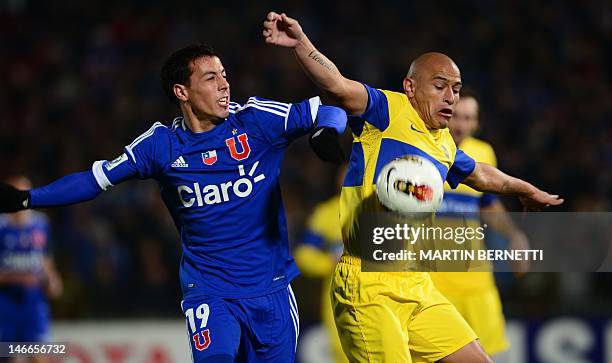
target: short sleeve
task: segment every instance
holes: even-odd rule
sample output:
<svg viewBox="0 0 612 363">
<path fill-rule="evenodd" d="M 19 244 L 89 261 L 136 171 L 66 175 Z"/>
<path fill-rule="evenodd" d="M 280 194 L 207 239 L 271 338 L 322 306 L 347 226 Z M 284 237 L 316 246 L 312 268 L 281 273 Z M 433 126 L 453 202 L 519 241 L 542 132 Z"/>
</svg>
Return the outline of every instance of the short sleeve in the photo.
<svg viewBox="0 0 612 363">
<path fill-rule="evenodd" d="M 455 189 L 458 185 L 463 180 L 472 173 L 476 165 L 475 161 L 471 157 L 464 153 L 461 149 L 457 149 L 455 156 L 454 161 L 447 175 L 446 179 L 451 188 Z"/>
<path fill-rule="evenodd" d="M 170 145 L 168 137 L 168 130 L 166 126 L 156 121 L 151 128 L 139 136 L 130 144 L 125 147 L 126 160 L 136 171 L 139 178 L 144 179 L 152 177 L 162 171 L 164 166 L 169 158 L 170 152 Z M 117 159 L 105 166 L 107 171 L 113 170 L 109 167 L 116 161 L 123 162 Z"/>
<path fill-rule="evenodd" d="M 171 150 L 168 131 L 167 127 L 162 124 L 157 122 L 148 130 L 139 136 L 131 143 L 124 148 L 124 153 L 110 161 L 106 160 L 95 161 L 92 167 L 93 176 L 100 188 L 104 190 L 128 179 L 136 177 L 142 179 L 149 178 L 158 174 L 162 171 L 170 158 Z"/>
<path fill-rule="evenodd" d="M 363 84 L 368 94 L 368 104 L 366 110 L 359 118 L 371 124 L 379 130 L 384 131 L 388 126 L 390 121 L 389 116 L 389 104 L 385 93 L 378 89 L 373 88 L 365 84 Z"/>
</svg>

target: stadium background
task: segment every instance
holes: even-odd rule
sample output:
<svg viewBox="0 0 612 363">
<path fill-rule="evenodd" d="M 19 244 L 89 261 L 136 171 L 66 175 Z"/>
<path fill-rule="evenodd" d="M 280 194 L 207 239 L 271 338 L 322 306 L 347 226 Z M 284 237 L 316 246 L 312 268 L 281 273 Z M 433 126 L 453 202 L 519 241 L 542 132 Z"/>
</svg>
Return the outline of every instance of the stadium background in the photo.
<svg viewBox="0 0 612 363">
<path fill-rule="evenodd" d="M 23 172 L 38 186 L 68 173 L 88 169 L 94 160 L 115 158 L 131 140 L 157 121 L 168 122 L 178 113 L 162 93 L 157 74 L 168 53 L 191 42 L 208 42 L 221 53 L 235 102 L 243 102 L 252 95 L 293 102 L 318 94 L 289 51 L 266 46 L 261 37 L 261 24 L 268 10 L 282 10 L 297 18 L 311 38 L 348 76 L 381 88 L 399 90 L 410 61 L 424 51 L 435 50 L 449 54 L 461 68 L 464 85 L 479 93 L 482 108 L 480 136 L 495 146 L 501 168 L 566 198 L 562 211 L 609 211 L 612 194 L 612 67 L 612 3 L 605 1 L 391 1 L 371 3 L 348 1 L 294 1 L 286 3 L 191 1 L 50 1 L 1 0 L 0 10 L 0 176 Z M 53 319 L 69 323 L 85 320 L 102 323 L 111 319 L 180 319 L 177 267 L 180 255 L 176 231 L 158 195 L 155 182 L 128 182 L 84 205 L 47 211 L 52 219 L 55 260 L 65 283 L 65 295 L 53 304 Z M 562 348 L 583 355 L 586 362 L 612 361 L 612 276 L 608 274 L 532 274 L 518 281 L 507 275 L 499 276 L 506 314 L 524 329 L 526 360 L 545 361 L 534 342 L 542 326 L 560 317 L 570 317 L 593 336 L 590 344 L 571 341 Z M 304 221 L 315 204 L 334 194 L 334 167 L 319 162 L 302 139 L 288 150 L 282 173 L 282 185 L 292 244 L 299 240 Z M 319 282 L 299 278 L 294 285 L 300 303 L 303 331 L 317 321 Z M 516 200 L 504 200 L 509 210 L 519 210 Z M 582 330 L 571 326 L 569 336 L 580 336 Z"/>
</svg>

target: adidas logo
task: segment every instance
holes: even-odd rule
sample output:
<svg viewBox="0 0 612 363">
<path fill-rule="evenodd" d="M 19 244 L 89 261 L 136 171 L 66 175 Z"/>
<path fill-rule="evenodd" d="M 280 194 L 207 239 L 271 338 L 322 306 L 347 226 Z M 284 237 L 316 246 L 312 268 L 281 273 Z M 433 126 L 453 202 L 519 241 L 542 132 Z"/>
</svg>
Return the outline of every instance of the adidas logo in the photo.
<svg viewBox="0 0 612 363">
<path fill-rule="evenodd" d="M 185 161 L 183 157 L 184 156 L 181 156 L 175 160 L 171 165 L 171 167 L 180 168 L 185 168 L 189 166 Z"/>
</svg>

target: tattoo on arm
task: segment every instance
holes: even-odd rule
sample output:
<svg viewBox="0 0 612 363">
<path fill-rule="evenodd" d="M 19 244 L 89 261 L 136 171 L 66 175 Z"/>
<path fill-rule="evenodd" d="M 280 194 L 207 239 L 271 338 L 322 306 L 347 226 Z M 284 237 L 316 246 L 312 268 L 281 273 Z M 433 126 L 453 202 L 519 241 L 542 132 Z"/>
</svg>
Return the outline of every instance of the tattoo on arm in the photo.
<svg viewBox="0 0 612 363">
<path fill-rule="evenodd" d="M 504 181 L 500 189 L 500 194 L 505 194 L 508 188 L 510 183 L 509 182 L 507 179 L 506 181 Z"/>
<path fill-rule="evenodd" d="M 308 57 L 312 59 L 316 62 L 318 63 L 325 68 L 334 73 L 336 72 L 333 65 L 324 58 L 318 51 L 314 50 L 312 50 L 308 55 Z"/>
</svg>

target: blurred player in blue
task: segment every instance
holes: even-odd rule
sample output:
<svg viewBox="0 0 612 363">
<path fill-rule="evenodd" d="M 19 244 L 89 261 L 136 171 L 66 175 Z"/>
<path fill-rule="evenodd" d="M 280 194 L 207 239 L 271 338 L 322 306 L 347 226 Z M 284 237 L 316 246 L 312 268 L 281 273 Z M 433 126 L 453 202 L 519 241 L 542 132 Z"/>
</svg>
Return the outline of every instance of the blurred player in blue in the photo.
<svg viewBox="0 0 612 363">
<path fill-rule="evenodd" d="M 47 298 L 57 298 L 62 293 L 62 283 L 49 252 L 49 225 L 46 216 L 38 212 L 27 210 L 16 213 L 0 215 L 0 342 L 44 342 L 48 340 L 50 314 Z M 8 179 L 8 183 L 19 189 L 28 189 L 32 186 L 27 178 L 15 176 Z M 45 357 L 31 357 L 31 362 L 46 362 Z"/>
<path fill-rule="evenodd" d="M 154 178 L 159 183 L 161 195 L 179 231 L 183 250 L 179 273 L 183 294 L 183 308 L 194 362 L 293 362 L 300 325 L 296 301 L 289 283 L 299 273 L 288 249 L 287 229 L 279 182 L 280 166 L 287 146 L 298 137 L 312 132 L 311 140 L 336 136 L 344 131 L 347 115 L 340 109 L 321 105 L 318 97 L 292 104 L 251 97 L 244 106 L 230 101 L 230 86 L 221 60 L 210 46 L 192 45 L 174 52 L 166 61 L 161 70 L 162 86 L 167 95 L 183 113 L 168 125 L 157 122 L 126 146 L 123 153 L 112 161 L 95 161 L 91 170 L 67 176 L 47 186 L 26 191 L 0 187 L 0 206 L 4 209 L 34 208 L 72 204 L 92 199 L 101 192 L 125 180 Z"/>
</svg>

